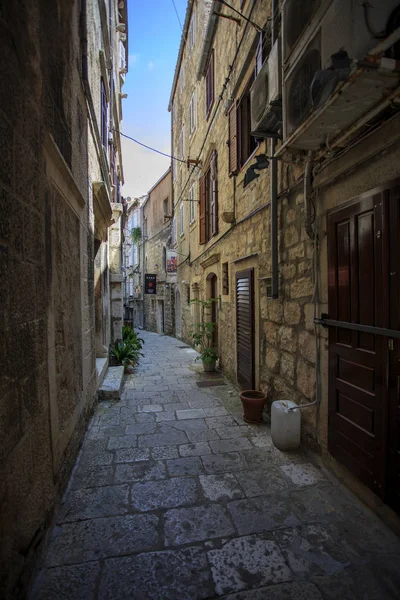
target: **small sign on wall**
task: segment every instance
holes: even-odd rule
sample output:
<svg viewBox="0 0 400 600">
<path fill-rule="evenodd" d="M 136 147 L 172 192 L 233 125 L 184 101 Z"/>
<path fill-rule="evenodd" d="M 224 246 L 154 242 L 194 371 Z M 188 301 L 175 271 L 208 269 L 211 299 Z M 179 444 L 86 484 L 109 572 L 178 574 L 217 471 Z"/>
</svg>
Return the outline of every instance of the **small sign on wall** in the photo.
<svg viewBox="0 0 400 600">
<path fill-rule="evenodd" d="M 156 293 L 156 274 L 145 274 L 145 293 L 147 294 L 151 294 L 155 295 Z"/>
<path fill-rule="evenodd" d="M 176 252 L 172 250 L 167 250 L 167 273 L 176 273 L 177 271 L 177 264 L 178 256 Z"/>
</svg>

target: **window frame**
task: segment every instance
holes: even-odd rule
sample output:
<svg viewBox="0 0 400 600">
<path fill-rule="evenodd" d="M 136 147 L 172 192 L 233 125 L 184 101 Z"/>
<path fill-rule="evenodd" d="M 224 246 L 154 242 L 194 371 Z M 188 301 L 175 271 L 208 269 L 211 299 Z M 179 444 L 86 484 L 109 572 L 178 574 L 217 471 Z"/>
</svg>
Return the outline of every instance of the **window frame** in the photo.
<svg viewBox="0 0 400 600">
<path fill-rule="evenodd" d="M 184 234 L 185 233 L 184 222 L 185 213 L 184 208 L 184 201 L 181 201 L 179 209 L 179 213 L 180 217 L 179 216 L 180 221 L 180 225 L 179 229 L 180 233 L 180 237 L 182 237 Z"/>
<path fill-rule="evenodd" d="M 199 184 L 200 192 L 199 225 L 200 230 L 199 241 L 200 245 L 206 244 L 219 233 L 218 187 L 218 158 L 217 151 L 213 149 L 204 173 L 200 179 Z"/>
<path fill-rule="evenodd" d="M 193 9 L 190 23 L 188 33 L 188 39 L 189 43 L 188 45 L 190 52 L 192 52 L 195 44 L 196 32 L 196 14 L 194 9 Z"/>
<path fill-rule="evenodd" d="M 212 49 L 207 65 L 206 73 L 205 77 L 206 89 L 206 119 L 208 119 L 210 115 L 215 99 L 215 66 L 214 49 Z"/>
<path fill-rule="evenodd" d="M 196 218 L 196 207 L 195 192 L 196 182 L 193 182 L 189 189 L 189 198 L 190 202 L 189 207 L 189 224 L 191 225 L 195 222 Z"/>
<path fill-rule="evenodd" d="M 184 86 L 184 64 L 183 59 L 182 59 L 180 71 L 179 86 L 180 93 L 182 93 Z"/>
<path fill-rule="evenodd" d="M 197 127 L 197 106 L 196 89 L 194 89 L 191 98 L 189 105 L 189 125 L 190 135 L 192 135 L 196 129 Z"/>
<path fill-rule="evenodd" d="M 255 78 L 254 72 L 249 78 L 237 104 L 237 151 L 238 169 L 241 170 L 253 155 L 259 146 L 259 142 L 251 134 L 251 113 L 250 90 Z M 247 148 L 243 147 L 247 144 Z M 244 140 L 244 135 L 247 138 Z"/>
<path fill-rule="evenodd" d="M 163 213 L 164 219 L 169 213 L 168 209 L 169 201 L 169 197 L 167 196 L 163 201 Z"/>
<path fill-rule="evenodd" d="M 108 123 L 108 104 L 107 100 L 106 87 L 103 78 L 101 78 L 100 104 L 101 122 L 101 141 L 104 148 L 107 152 Z"/>
<path fill-rule="evenodd" d="M 179 138 L 179 156 L 181 160 L 184 160 L 184 125 L 183 123 L 181 130 Z"/>
</svg>

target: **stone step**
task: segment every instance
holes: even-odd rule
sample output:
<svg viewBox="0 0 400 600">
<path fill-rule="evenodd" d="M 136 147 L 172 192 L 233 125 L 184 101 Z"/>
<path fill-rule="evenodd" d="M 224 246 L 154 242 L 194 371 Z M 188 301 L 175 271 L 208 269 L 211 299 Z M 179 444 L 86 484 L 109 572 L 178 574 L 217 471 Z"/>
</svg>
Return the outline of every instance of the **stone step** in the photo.
<svg viewBox="0 0 400 600">
<path fill-rule="evenodd" d="M 120 399 L 123 382 L 124 368 L 123 366 L 118 366 L 116 367 L 109 367 L 104 378 L 101 386 L 98 391 L 99 397 L 99 401 L 108 400 L 118 400 Z"/>
<path fill-rule="evenodd" d="M 97 357 L 96 360 L 97 382 L 97 388 L 101 387 L 103 381 L 106 373 L 107 371 L 109 361 L 108 357 L 104 358 L 101 358 Z"/>
</svg>

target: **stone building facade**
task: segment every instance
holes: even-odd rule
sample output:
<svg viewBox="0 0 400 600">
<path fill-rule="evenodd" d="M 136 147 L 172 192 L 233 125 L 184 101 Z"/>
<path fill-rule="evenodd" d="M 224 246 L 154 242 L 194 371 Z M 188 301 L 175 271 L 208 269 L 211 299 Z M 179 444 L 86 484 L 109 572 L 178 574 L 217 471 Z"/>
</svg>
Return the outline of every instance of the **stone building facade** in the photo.
<svg viewBox="0 0 400 600">
<path fill-rule="evenodd" d="M 147 196 L 143 196 L 135 199 L 127 198 L 124 207 L 123 248 L 124 266 L 124 302 L 125 316 L 124 320 L 133 327 L 143 327 L 143 297 L 141 267 L 143 261 L 142 240 L 136 242 L 132 237 L 132 230 L 140 231 L 140 236 L 142 237 L 143 228 L 142 219 L 143 213 L 142 206 Z"/>
<path fill-rule="evenodd" d="M 97 386 L 96 357 L 103 352 L 111 338 L 111 318 L 117 329 L 116 309 L 110 314 L 111 305 L 109 272 L 118 272 L 119 264 L 113 256 L 114 243 L 108 244 L 110 224 L 120 215 L 118 188 L 123 179 L 119 141 L 114 132 L 115 156 L 109 154 L 108 130 L 118 127 L 121 116 L 119 91 L 120 69 L 127 53 L 126 36 L 121 40 L 114 27 L 127 21 L 124 2 L 73 2 L 64 0 L 35 2 L 18 1 L 2 4 L 0 11 L 0 27 L 2 40 L 0 98 L 2 160 L 0 170 L 1 223 L 0 228 L 0 327 L 1 331 L 0 488 L 0 594 L 2 598 L 23 597 L 48 527 L 70 474 L 95 400 Z M 114 80 L 113 90 L 114 106 L 110 111 L 111 96 L 102 95 L 101 77 Z"/>
<path fill-rule="evenodd" d="M 143 258 L 142 282 L 144 309 L 144 329 L 168 335 L 173 335 L 175 331 L 174 302 L 176 272 L 168 272 L 168 257 L 172 242 L 172 218 L 173 214 L 171 182 L 171 168 L 162 176 L 148 193 L 143 205 L 143 246 L 139 247 Z M 147 293 L 145 281 L 146 275 L 156 275 L 156 294 Z"/>
<path fill-rule="evenodd" d="M 374 508 L 389 514 L 388 506 L 399 511 L 399 418 L 396 388 L 399 322 L 391 307 L 399 301 L 399 250 L 391 232 L 398 228 L 399 176 L 398 74 L 392 61 L 399 56 L 398 2 L 375 3 L 371 9 L 378 30 L 386 32 L 382 43 L 372 38 L 358 3 L 333 0 L 310 3 L 310 12 L 298 15 L 294 1 L 233 3 L 252 23 L 243 19 L 240 26 L 216 13 L 242 19 L 219 2 L 189 1 L 170 100 L 174 156 L 188 162 L 173 165 L 173 194 L 179 256 L 177 292 L 181 298 L 219 299 L 211 316 L 217 326 L 216 344 L 222 369 L 238 384 L 266 390 L 269 404 L 276 399 L 289 399 L 306 406 L 302 412 L 302 436 L 307 442 L 320 451 L 326 463 Z M 319 75 L 325 83 L 332 72 L 339 77 L 313 96 L 316 109 L 309 103 L 310 89 L 301 94 L 303 61 L 315 60 L 308 73 L 310 87 L 316 71 L 331 66 L 330 56 L 341 49 L 361 62 L 349 62 L 342 53 L 340 81 L 337 64 Z M 252 99 L 261 100 L 255 88 L 266 75 L 275 95 L 270 105 L 263 86 L 263 107 L 270 106 L 269 121 L 251 137 Z M 199 317 L 195 304 L 181 300 L 176 318 L 185 341 L 190 342 L 190 329 Z M 333 27 L 343 35 L 339 47 L 324 46 Z M 383 301 L 376 296 L 382 286 Z M 340 14 L 341 24 L 331 21 Z"/>
</svg>

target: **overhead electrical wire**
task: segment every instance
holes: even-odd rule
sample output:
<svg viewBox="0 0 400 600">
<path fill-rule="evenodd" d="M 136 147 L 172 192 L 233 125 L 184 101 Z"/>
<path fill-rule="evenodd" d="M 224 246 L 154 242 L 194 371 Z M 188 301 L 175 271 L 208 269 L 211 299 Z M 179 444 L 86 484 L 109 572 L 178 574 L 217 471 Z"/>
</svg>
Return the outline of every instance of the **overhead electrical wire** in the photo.
<svg viewBox="0 0 400 600">
<path fill-rule="evenodd" d="M 176 5 L 174 0 L 172 0 L 172 3 L 178 20 L 181 30 L 183 30 L 183 27 L 178 13 Z"/>
<path fill-rule="evenodd" d="M 174 0 L 172 0 L 172 2 L 178 21 L 181 30 L 183 35 L 183 28 L 181 20 L 178 13 L 176 5 Z M 192 64 L 194 74 L 195 72 L 196 74 L 196 68 L 194 63 L 193 60 L 192 52 L 189 53 L 190 60 Z M 184 39 L 184 43 L 188 42 L 187 41 L 188 36 L 189 32 L 189 28 L 188 28 Z M 191 19 L 193 19 L 193 11 L 192 9 L 192 14 Z"/>
<path fill-rule="evenodd" d="M 117 132 L 118 133 L 122 136 L 130 140 L 143 147 L 166 157 L 170 158 L 174 160 L 182 163 L 187 164 L 187 160 L 181 159 L 171 155 L 158 150 L 143 143 L 139 141 L 134 138 L 123 133 L 119 130 L 114 128 L 113 131 Z"/>
<path fill-rule="evenodd" d="M 240 49 L 247 31 L 248 25 L 252 22 L 248 18 L 241 39 L 238 45 L 231 65 L 229 65 L 229 71 L 226 77 L 218 98 L 218 102 L 213 112 L 213 114 L 209 122 L 208 127 L 199 152 L 196 160 L 199 161 L 209 134 L 210 130 L 222 101 L 224 93 L 232 75 L 233 68 L 237 59 Z M 188 161 L 163 152 L 151 147 L 128 135 L 123 133 L 119 130 L 114 128 L 113 131 L 143 147 L 164 156 L 181 163 L 187 164 Z M 184 192 L 194 172 L 198 165 L 193 165 L 192 169 L 178 198 L 178 199 L 174 204 L 174 209 L 182 198 Z M 179 23 L 182 29 L 182 27 L 174 0 L 172 0 Z M 254 3 L 249 14 L 251 17 L 254 7 Z"/>
</svg>

